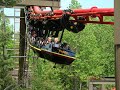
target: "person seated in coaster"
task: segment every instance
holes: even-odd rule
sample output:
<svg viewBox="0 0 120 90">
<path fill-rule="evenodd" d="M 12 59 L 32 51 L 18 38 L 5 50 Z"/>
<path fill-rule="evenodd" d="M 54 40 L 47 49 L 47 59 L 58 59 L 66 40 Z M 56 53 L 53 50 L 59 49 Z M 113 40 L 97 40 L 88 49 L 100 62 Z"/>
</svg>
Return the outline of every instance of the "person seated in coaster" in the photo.
<svg viewBox="0 0 120 90">
<path fill-rule="evenodd" d="M 37 33 L 36 35 L 36 32 L 34 31 L 31 32 L 31 37 L 30 41 L 32 45 L 35 45 Z"/>
<path fill-rule="evenodd" d="M 43 47 L 41 48 L 48 50 L 48 51 L 52 51 L 52 39 L 53 38 L 49 37 L 48 36 L 47 41 Z"/>
<path fill-rule="evenodd" d="M 37 46 L 38 48 L 42 48 L 42 47 L 44 44 L 44 39 L 41 37 L 36 38 L 38 39 L 37 42 Z"/>
<path fill-rule="evenodd" d="M 58 37 L 54 38 L 54 41 L 52 47 L 52 51 L 54 52 L 58 52 L 58 50 L 60 47 L 59 39 L 57 38 Z"/>
</svg>

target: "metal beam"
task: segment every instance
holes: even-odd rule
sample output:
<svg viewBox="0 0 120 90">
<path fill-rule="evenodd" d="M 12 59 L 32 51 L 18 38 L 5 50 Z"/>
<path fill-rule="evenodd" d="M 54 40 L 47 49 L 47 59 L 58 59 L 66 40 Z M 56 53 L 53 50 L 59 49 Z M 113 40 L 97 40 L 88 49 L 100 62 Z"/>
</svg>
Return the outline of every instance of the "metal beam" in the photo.
<svg viewBox="0 0 120 90">
<path fill-rule="evenodd" d="M 20 8 L 24 8 L 25 6 L 36 5 L 46 7 L 52 7 L 56 9 L 60 8 L 60 0 L 22 0 L 22 1 L 18 3 L 14 6 L 8 6 L 6 7 L 12 8 L 13 7 Z M 0 7 L 5 7 L 7 6 L 3 3 L 0 3 Z"/>
<path fill-rule="evenodd" d="M 4 16 L 7 18 L 24 18 L 26 17 L 14 16 Z"/>
<path fill-rule="evenodd" d="M 45 6 L 47 6 L 58 7 L 59 9 L 60 5 L 60 1 L 58 0 L 25 0 L 17 4 L 17 6 L 21 6 L 32 5 Z"/>
<path fill-rule="evenodd" d="M 106 82 L 102 81 L 104 82 L 90 82 L 90 84 L 115 84 L 115 80 L 114 82 L 108 81 L 110 82 Z"/>
<path fill-rule="evenodd" d="M 120 23 L 119 25 L 120 21 L 120 13 L 119 15 L 120 11 L 120 7 L 119 3 L 120 5 L 120 0 L 114 0 L 114 9 L 115 7 L 114 17 L 115 21 L 114 19 L 114 26 L 115 30 L 114 35 L 115 40 L 114 38 L 115 42 L 114 41 L 115 45 L 115 74 L 116 86 L 116 90 L 120 90 Z"/>
<path fill-rule="evenodd" d="M 90 80 L 89 83 L 92 84 L 115 84 L 115 79 L 103 79 L 99 80 Z"/>
<path fill-rule="evenodd" d="M 20 38 L 19 51 L 19 56 L 24 56 L 25 54 L 26 49 L 25 46 L 25 38 L 26 28 L 25 19 L 21 18 L 20 21 Z M 26 58 L 24 57 L 25 58 L 19 57 L 19 66 L 18 79 L 18 83 L 19 85 L 20 83 L 21 87 L 25 87 L 24 79 L 25 77 L 25 72 L 24 74 L 25 67 L 24 69 Z M 24 9 L 21 9 L 20 15 L 21 17 L 25 17 Z"/>
<path fill-rule="evenodd" d="M 32 58 L 38 58 L 38 56 L 9 56 L 12 58 L 29 58 L 27 57 Z"/>
</svg>

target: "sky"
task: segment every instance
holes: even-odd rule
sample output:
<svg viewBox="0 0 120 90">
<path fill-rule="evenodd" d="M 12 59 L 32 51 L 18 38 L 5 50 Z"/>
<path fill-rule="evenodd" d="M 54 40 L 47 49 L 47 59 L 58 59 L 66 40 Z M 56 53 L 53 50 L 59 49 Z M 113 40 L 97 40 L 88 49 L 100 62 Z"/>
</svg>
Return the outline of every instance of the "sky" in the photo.
<svg viewBox="0 0 120 90">
<path fill-rule="evenodd" d="M 94 6 L 97 6 L 99 8 L 113 8 L 114 6 L 114 0 L 77 0 L 80 4 L 82 7 L 83 8 L 90 8 Z M 61 9 L 68 9 L 66 8 L 70 6 L 69 5 L 71 2 L 71 0 L 61 0 Z"/>
</svg>

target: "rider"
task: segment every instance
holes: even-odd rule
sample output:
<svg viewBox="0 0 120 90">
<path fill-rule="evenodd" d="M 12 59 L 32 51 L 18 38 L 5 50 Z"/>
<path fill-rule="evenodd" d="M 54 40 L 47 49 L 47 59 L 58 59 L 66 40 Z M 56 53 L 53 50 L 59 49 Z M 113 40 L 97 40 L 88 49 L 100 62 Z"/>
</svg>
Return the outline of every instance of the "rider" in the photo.
<svg viewBox="0 0 120 90">
<path fill-rule="evenodd" d="M 49 37 L 48 36 L 46 44 L 41 48 L 43 48 L 49 51 L 52 51 L 52 39 L 53 38 Z"/>
<path fill-rule="evenodd" d="M 52 47 L 52 51 L 54 52 L 58 52 L 58 50 L 60 47 L 59 39 L 57 38 L 58 37 L 54 38 L 54 41 Z"/>
<path fill-rule="evenodd" d="M 31 34 L 32 38 L 31 36 L 31 42 L 34 46 L 35 45 L 36 37 L 37 35 L 35 31 L 32 31 Z"/>
</svg>

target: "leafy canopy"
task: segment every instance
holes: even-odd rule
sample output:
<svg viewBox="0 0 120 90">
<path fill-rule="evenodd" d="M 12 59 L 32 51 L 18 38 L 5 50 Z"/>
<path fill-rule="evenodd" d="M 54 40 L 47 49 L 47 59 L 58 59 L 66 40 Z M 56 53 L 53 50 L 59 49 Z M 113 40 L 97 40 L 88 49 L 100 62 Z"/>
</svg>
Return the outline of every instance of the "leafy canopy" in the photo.
<svg viewBox="0 0 120 90">
<path fill-rule="evenodd" d="M 71 0 L 71 4 L 69 6 L 70 9 L 77 9 L 82 7 L 78 1 L 76 0 Z"/>
</svg>

